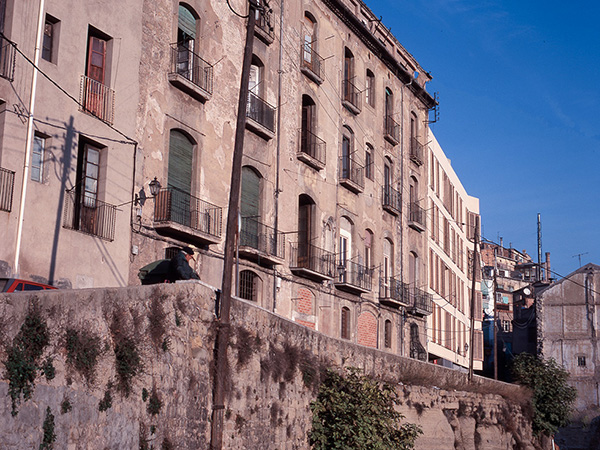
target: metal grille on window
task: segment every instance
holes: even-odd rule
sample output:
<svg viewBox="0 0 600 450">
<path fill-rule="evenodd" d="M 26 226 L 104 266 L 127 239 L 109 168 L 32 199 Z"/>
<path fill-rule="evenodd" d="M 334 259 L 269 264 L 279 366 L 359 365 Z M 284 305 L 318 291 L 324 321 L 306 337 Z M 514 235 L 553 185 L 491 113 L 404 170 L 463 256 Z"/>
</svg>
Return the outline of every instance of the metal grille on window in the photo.
<svg viewBox="0 0 600 450">
<path fill-rule="evenodd" d="M 240 272 L 239 277 L 240 277 L 239 284 L 239 296 L 244 299 L 252 301 L 257 301 L 256 282 L 257 275 L 251 271 L 246 270 Z"/>
</svg>

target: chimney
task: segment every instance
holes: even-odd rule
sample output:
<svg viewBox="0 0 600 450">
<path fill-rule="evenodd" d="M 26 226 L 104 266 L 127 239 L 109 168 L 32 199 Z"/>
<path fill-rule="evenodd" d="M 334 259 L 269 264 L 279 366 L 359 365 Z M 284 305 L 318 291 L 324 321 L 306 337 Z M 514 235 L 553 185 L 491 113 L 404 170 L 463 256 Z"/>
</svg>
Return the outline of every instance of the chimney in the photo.
<svg viewBox="0 0 600 450">
<path fill-rule="evenodd" d="M 500 241 L 500 247 L 503 247 L 503 239 L 501 236 Z"/>
<path fill-rule="evenodd" d="M 552 277 L 551 276 L 550 256 L 550 252 L 546 252 L 545 255 L 545 272 L 544 281 L 548 282 Z"/>
</svg>

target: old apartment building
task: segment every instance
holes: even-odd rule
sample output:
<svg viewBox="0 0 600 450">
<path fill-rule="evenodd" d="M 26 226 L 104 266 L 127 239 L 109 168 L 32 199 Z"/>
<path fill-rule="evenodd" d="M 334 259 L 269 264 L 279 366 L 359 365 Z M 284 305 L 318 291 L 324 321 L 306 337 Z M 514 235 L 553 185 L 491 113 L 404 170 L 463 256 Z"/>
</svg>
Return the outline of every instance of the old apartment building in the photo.
<svg viewBox="0 0 600 450">
<path fill-rule="evenodd" d="M 457 226 L 479 212 L 477 201 L 467 196 L 445 158 L 432 155 L 428 116 L 436 101 L 425 89 L 430 76 L 361 0 L 309 0 L 292 2 L 262 2 L 256 17 L 245 127 L 239 236 L 236 245 L 235 290 L 238 296 L 326 334 L 424 360 L 428 351 L 463 365 L 468 344 L 468 226 Z M 205 283 L 220 286 L 239 87 L 246 30 L 247 1 L 165 0 L 29 1 L 3 0 L 0 96 L 2 101 L 0 163 L 0 271 L 74 288 L 138 284 L 137 269 L 157 259 L 168 258 L 181 245 L 191 245 L 197 253 L 195 268 Z M 444 227 L 441 217 L 452 218 L 453 245 L 461 245 L 460 259 L 445 251 L 444 243 L 431 235 L 429 201 L 440 211 L 433 228 Z M 430 244 L 453 272 L 445 283 L 451 296 L 430 283 Z M 457 191 L 447 195 L 438 164 L 432 170 L 452 205 L 428 184 L 430 165 L 438 160 Z M 447 301 L 457 310 L 447 322 Z M 38 57 L 34 52 L 36 36 L 41 44 Z M 36 75 L 30 60 L 41 69 Z M 453 354 L 447 354 L 449 338 Z"/>
<path fill-rule="evenodd" d="M 479 212 L 479 200 L 467 194 L 458 177 L 435 137 L 429 133 L 429 180 L 427 193 L 430 222 L 428 231 L 429 291 L 433 298 L 433 308 L 428 320 L 428 349 L 430 361 L 450 367 L 468 368 L 470 355 L 470 301 L 472 288 L 473 272 L 475 275 L 475 325 L 473 349 L 475 370 L 482 370 L 483 350 L 481 280 L 481 264 L 476 264 L 474 272 L 473 265 L 475 250 L 475 219 Z"/>
</svg>

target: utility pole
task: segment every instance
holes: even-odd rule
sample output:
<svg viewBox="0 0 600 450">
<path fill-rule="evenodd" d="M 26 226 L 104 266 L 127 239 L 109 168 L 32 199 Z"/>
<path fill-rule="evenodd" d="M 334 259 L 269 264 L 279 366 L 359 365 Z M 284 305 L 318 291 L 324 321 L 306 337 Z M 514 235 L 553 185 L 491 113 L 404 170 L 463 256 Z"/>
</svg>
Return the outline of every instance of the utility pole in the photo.
<svg viewBox="0 0 600 450">
<path fill-rule="evenodd" d="M 476 286 L 476 274 L 478 269 L 479 255 L 478 257 L 479 235 L 479 215 L 475 215 L 474 245 L 472 268 L 472 281 L 471 294 L 470 317 L 470 344 L 469 348 L 470 352 L 469 359 L 469 369 L 468 378 L 471 382 L 473 378 L 474 352 L 474 328 L 475 320 L 474 316 L 475 312 Z"/>
<path fill-rule="evenodd" d="M 493 287 L 493 336 L 494 344 L 493 342 L 494 379 L 497 380 L 498 378 L 498 365 L 497 342 L 497 311 L 496 302 L 497 280 L 497 257 L 496 259 L 497 247 L 494 251 L 494 264 Z"/>
<path fill-rule="evenodd" d="M 215 374 L 214 379 L 210 450 L 221 450 L 223 443 L 223 429 L 225 386 L 225 381 L 227 377 L 227 350 L 230 334 L 230 313 L 234 258 L 237 232 L 241 185 L 241 172 L 248 94 L 248 90 L 253 44 L 257 5 L 256 0 L 249 0 L 249 7 L 246 38 L 243 61 L 237 115 L 236 128 L 228 210 L 224 255 L 223 272 L 220 305 L 220 311 L 217 310 L 215 348 Z"/>
<path fill-rule="evenodd" d="M 542 254 L 542 239 L 541 220 L 541 216 L 539 212 L 537 215 L 537 246 L 538 254 L 537 277 L 537 281 L 542 281 L 542 268 L 541 264 Z"/>
</svg>

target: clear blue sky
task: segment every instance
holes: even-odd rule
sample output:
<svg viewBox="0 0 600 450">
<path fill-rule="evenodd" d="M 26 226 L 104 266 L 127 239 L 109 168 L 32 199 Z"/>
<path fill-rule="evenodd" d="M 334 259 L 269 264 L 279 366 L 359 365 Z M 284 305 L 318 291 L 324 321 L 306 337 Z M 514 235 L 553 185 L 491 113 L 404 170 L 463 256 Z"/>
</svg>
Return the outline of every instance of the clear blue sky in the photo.
<svg viewBox="0 0 600 450">
<path fill-rule="evenodd" d="M 542 250 L 551 252 L 552 269 L 564 276 L 579 267 L 579 259 L 572 256 L 583 252 L 581 263 L 600 263 L 600 3 L 592 1 L 569 2 L 529 0 L 522 1 L 472 0 L 366 0 L 367 4 L 406 48 L 434 78 L 428 86 L 429 92 L 439 92 L 440 119 L 431 127 L 468 193 L 479 198 L 484 237 L 497 241 L 499 236 L 519 250 L 525 249 L 537 260 L 537 213 L 542 214 Z"/>
</svg>

